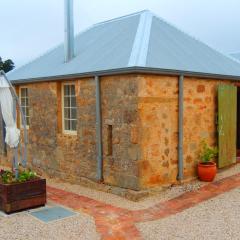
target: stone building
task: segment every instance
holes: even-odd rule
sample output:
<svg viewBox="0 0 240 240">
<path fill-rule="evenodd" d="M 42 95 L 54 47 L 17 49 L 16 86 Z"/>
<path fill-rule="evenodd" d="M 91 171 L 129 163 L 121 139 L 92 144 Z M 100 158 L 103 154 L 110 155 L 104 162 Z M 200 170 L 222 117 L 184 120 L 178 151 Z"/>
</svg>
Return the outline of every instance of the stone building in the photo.
<svg viewBox="0 0 240 240">
<path fill-rule="evenodd" d="M 15 86 L 25 113 L 28 124 L 28 161 L 31 166 L 52 176 L 75 182 L 85 178 L 128 189 L 139 190 L 174 183 L 180 180 L 188 180 L 196 177 L 196 165 L 198 161 L 199 144 L 203 138 L 210 144 L 219 145 L 219 166 L 222 167 L 236 162 L 237 111 L 236 104 L 237 99 L 236 86 L 240 77 L 240 63 L 220 53 L 176 28 L 148 11 L 137 13 L 94 25 L 77 36 L 74 41 L 74 55 L 64 62 L 64 44 L 59 46 L 22 67 L 7 75 Z M 218 111 L 221 122 L 221 131 L 225 131 L 226 141 L 218 136 L 216 120 Z M 1 157 L 2 163 L 11 162 L 11 155 L 8 150 L 8 157 Z M 18 118 L 18 126 L 21 127 L 21 119 Z M 226 126 L 230 121 L 234 122 L 230 126 Z"/>
</svg>

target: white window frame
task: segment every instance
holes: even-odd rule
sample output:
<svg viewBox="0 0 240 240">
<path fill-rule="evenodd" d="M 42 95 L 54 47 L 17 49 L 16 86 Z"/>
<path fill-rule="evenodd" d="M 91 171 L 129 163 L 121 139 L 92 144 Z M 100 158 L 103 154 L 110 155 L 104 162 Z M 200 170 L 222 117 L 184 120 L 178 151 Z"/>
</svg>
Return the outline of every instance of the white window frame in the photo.
<svg viewBox="0 0 240 240">
<path fill-rule="evenodd" d="M 23 89 L 27 89 L 28 92 L 29 88 L 25 86 L 20 86 L 19 89 L 19 97 L 21 108 L 22 106 L 22 97 L 21 90 Z M 24 128 L 23 124 L 22 123 L 22 117 L 20 113 L 20 127 L 23 128 Z M 29 100 L 29 95 L 28 96 L 28 106 L 27 106 L 29 111 L 30 111 Z M 27 118 L 26 120 L 26 128 L 29 129 L 29 125 L 27 124 Z M 30 113 L 29 115 L 29 123 L 30 125 Z M 26 119 L 26 114 L 25 117 Z M 29 94 L 29 91 L 28 93 Z"/>
<path fill-rule="evenodd" d="M 75 87 L 75 98 L 76 96 L 76 84 L 73 82 L 67 82 L 62 83 L 61 91 L 62 95 L 62 107 L 61 105 L 62 111 L 62 129 L 64 134 L 73 135 L 77 135 L 77 130 L 66 130 L 65 127 L 65 122 L 64 107 L 65 109 L 64 100 L 64 86 L 69 86 L 74 85 Z M 76 125 L 77 123 L 77 117 L 76 119 Z M 77 107 L 76 108 L 77 110 Z"/>
</svg>

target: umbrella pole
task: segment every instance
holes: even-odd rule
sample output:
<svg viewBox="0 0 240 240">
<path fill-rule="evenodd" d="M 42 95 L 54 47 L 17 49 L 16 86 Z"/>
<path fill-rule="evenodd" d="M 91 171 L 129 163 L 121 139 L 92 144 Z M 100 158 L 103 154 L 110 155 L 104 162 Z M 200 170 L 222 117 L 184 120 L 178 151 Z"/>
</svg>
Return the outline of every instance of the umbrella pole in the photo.
<svg viewBox="0 0 240 240">
<path fill-rule="evenodd" d="M 18 179 L 18 147 L 15 147 L 14 150 L 14 155 L 13 164 L 13 168 L 15 175 L 16 179 Z M 13 104 L 13 117 L 16 122 L 16 104 L 17 102 L 15 98 L 14 97 Z"/>
<path fill-rule="evenodd" d="M 15 176 L 17 180 L 19 175 L 18 162 L 18 148 L 16 148 L 18 147 L 14 148 L 14 153 L 13 164 L 13 168 L 15 175 Z"/>
</svg>

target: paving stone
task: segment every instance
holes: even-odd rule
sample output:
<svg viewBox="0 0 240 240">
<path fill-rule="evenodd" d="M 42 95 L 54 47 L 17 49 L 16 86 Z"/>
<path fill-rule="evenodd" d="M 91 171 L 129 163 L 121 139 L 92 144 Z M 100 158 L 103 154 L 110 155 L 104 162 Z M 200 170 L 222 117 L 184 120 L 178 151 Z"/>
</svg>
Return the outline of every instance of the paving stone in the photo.
<svg viewBox="0 0 240 240">
<path fill-rule="evenodd" d="M 156 220 L 163 218 L 165 218 L 178 213 L 195 206 L 202 202 L 209 200 L 221 194 L 232 190 L 240 186 L 240 174 L 236 174 L 236 175 L 225 178 L 216 182 L 210 183 L 194 191 L 187 192 L 177 197 L 162 203 L 155 204 L 154 206 L 141 210 L 132 211 L 117 207 L 80 195 L 51 187 L 47 187 L 48 195 L 48 199 L 60 204 L 81 212 L 85 212 L 95 218 L 96 227 L 99 234 L 101 234 L 103 240 L 108 240 L 113 239 L 117 240 L 124 239 L 142 239 L 142 237 L 135 225 L 137 223 Z"/>
</svg>

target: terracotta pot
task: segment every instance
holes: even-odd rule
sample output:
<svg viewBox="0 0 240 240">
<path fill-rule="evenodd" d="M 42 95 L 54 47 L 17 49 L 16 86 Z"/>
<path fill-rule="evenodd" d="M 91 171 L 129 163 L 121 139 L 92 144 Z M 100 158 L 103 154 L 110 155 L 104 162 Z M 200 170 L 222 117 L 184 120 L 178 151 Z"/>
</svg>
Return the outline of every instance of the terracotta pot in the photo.
<svg viewBox="0 0 240 240">
<path fill-rule="evenodd" d="M 200 180 L 203 181 L 208 182 L 212 182 L 214 179 L 216 175 L 217 170 L 216 163 L 214 162 L 208 162 L 204 163 L 198 163 L 198 175 Z"/>
</svg>

